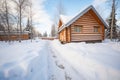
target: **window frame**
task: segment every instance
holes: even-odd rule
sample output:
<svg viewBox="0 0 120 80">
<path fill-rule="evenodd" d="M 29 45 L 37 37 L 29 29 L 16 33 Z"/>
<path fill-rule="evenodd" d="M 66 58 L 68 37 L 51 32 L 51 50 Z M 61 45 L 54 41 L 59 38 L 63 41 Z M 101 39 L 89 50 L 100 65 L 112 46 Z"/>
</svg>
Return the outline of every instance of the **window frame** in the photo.
<svg viewBox="0 0 120 80">
<path fill-rule="evenodd" d="M 94 26 L 94 33 L 100 33 L 100 26 Z"/>
<path fill-rule="evenodd" d="M 74 32 L 79 33 L 83 32 L 82 31 L 83 25 L 75 25 L 74 28 Z"/>
</svg>

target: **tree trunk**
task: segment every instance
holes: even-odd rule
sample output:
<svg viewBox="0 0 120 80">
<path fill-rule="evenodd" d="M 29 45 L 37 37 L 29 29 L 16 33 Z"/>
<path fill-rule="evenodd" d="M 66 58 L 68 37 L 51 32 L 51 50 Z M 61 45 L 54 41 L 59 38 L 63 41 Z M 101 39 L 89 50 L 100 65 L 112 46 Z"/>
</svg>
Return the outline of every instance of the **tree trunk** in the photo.
<svg viewBox="0 0 120 80">
<path fill-rule="evenodd" d="M 9 21 L 8 12 L 8 8 L 6 0 L 5 0 L 5 4 L 6 14 L 6 18 L 8 30 L 8 35 L 7 33 L 8 37 L 9 43 L 10 41 L 10 28 Z"/>
<path fill-rule="evenodd" d="M 113 36 L 113 27 L 115 27 L 114 23 L 115 25 L 114 21 L 115 23 L 115 0 L 113 0 L 112 7 L 112 16 L 111 27 L 111 31 L 110 38 L 112 42 Z M 114 34 L 114 36 L 115 36 L 115 35 Z"/>
<path fill-rule="evenodd" d="M 19 38 L 19 42 L 21 42 L 22 36 L 22 31 L 21 20 L 22 15 L 21 17 L 22 14 L 21 11 L 22 13 L 21 9 L 22 9 L 20 4 L 20 8 L 19 6 L 20 10 L 20 13 L 19 11 L 20 15 L 19 17 L 20 19 L 20 25 L 19 23 L 20 27 L 20 33 Z"/>
</svg>

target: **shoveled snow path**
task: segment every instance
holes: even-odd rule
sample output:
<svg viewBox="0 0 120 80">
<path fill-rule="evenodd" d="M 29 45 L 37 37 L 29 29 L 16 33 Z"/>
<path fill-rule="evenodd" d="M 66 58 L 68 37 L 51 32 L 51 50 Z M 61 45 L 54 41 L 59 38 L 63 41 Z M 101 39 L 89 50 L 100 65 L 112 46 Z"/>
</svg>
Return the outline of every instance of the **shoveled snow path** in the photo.
<svg viewBox="0 0 120 80">
<path fill-rule="evenodd" d="M 59 55 L 59 52 L 52 47 L 51 42 L 52 41 L 46 41 L 40 40 L 42 41 L 36 41 L 32 43 L 29 43 L 29 40 L 28 42 L 18 43 L 11 45 L 8 47 L 1 47 L 3 48 L 1 52 L 0 53 L 1 54 L 1 60 L 6 60 L 1 62 L 0 71 L 0 80 L 84 80 L 84 77 L 78 73 L 78 71 L 74 68 Z M 15 52 L 13 51 L 16 47 L 17 51 Z M 11 55 L 9 52 L 11 50 L 12 50 Z M 8 56 L 9 60 L 6 59 L 7 56 Z M 8 54 L 8 55 L 3 55 L 5 53 Z M 14 57 L 9 57 L 9 55 L 11 56 L 13 56 Z M 8 52 L 8 53 L 6 51 L 4 50 L 8 50 Z M 3 58 L 2 55 L 4 56 Z"/>
<path fill-rule="evenodd" d="M 45 43 L 41 50 L 39 52 L 39 56 L 35 58 L 35 59 L 31 61 L 31 63 L 29 67 L 31 70 L 28 71 L 32 72 L 28 75 L 27 80 L 48 80 L 48 58 L 47 60 L 48 56 L 48 51 L 46 47 L 47 45 L 47 43 Z"/>
<path fill-rule="evenodd" d="M 32 61 L 31 62 L 30 66 L 28 67 L 32 70 L 28 70 L 30 71 L 27 77 L 25 78 L 28 80 L 80 80 L 78 79 L 83 80 L 85 79 L 81 76 L 80 75 L 77 71 L 78 70 L 76 70 L 66 62 L 64 61 L 66 60 L 62 59 L 56 50 L 53 49 L 50 44 L 50 41 L 46 41 L 46 42 L 42 49 L 39 53 L 39 56 L 37 57 Z"/>
<path fill-rule="evenodd" d="M 48 53 L 48 68 L 49 72 L 48 70 L 49 74 L 49 79 L 47 80 L 84 80 L 86 79 L 82 76 L 84 75 L 79 74 L 79 72 L 71 65 L 64 59 L 60 56 L 62 55 L 59 55 L 59 52 L 51 46 L 51 45 L 49 42 L 48 48 L 47 48 L 49 52 Z"/>
</svg>

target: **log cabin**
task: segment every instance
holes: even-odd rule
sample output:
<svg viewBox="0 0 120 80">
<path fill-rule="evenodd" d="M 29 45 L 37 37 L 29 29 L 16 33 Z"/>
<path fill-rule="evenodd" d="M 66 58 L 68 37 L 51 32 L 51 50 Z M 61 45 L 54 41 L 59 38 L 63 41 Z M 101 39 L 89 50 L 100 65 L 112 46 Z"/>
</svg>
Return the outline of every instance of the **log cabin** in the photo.
<svg viewBox="0 0 120 80">
<path fill-rule="evenodd" d="M 106 23 L 98 13 L 92 5 L 91 5 L 85 9 L 81 12 L 76 15 L 72 18 L 67 19 L 67 17 L 63 17 L 66 19 L 64 20 L 61 16 L 59 22 L 58 27 L 58 32 L 59 40 L 64 43 L 75 42 L 96 42 L 104 40 L 105 30 L 108 26 Z"/>
</svg>

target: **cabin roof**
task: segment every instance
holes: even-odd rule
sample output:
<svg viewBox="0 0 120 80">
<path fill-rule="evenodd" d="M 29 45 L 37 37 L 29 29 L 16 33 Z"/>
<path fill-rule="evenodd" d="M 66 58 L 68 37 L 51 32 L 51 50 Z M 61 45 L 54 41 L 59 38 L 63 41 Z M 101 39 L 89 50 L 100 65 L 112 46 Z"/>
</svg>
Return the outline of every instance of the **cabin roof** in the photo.
<svg viewBox="0 0 120 80">
<path fill-rule="evenodd" d="M 71 19 L 69 18 L 70 19 L 65 22 L 67 23 L 63 23 L 63 24 L 60 28 L 58 32 L 62 31 L 64 28 L 69 26 L 70 25 L 83 15 L 91 9 L 92 9 L 101 21 L 104 25 L 106 29 L 108 26 L 106 23 L 98 13 L 95 8 L 91 5 L 85 9 L 81 12 L 76 15 L 72 18 Z"/>
<path fill-rule="evenodd" d="M 73 18 L 71 17 L 73 16 L 70 16 L 60 15 L 60 19 L 64 25 L 66 23 Z"/>
</svg>

